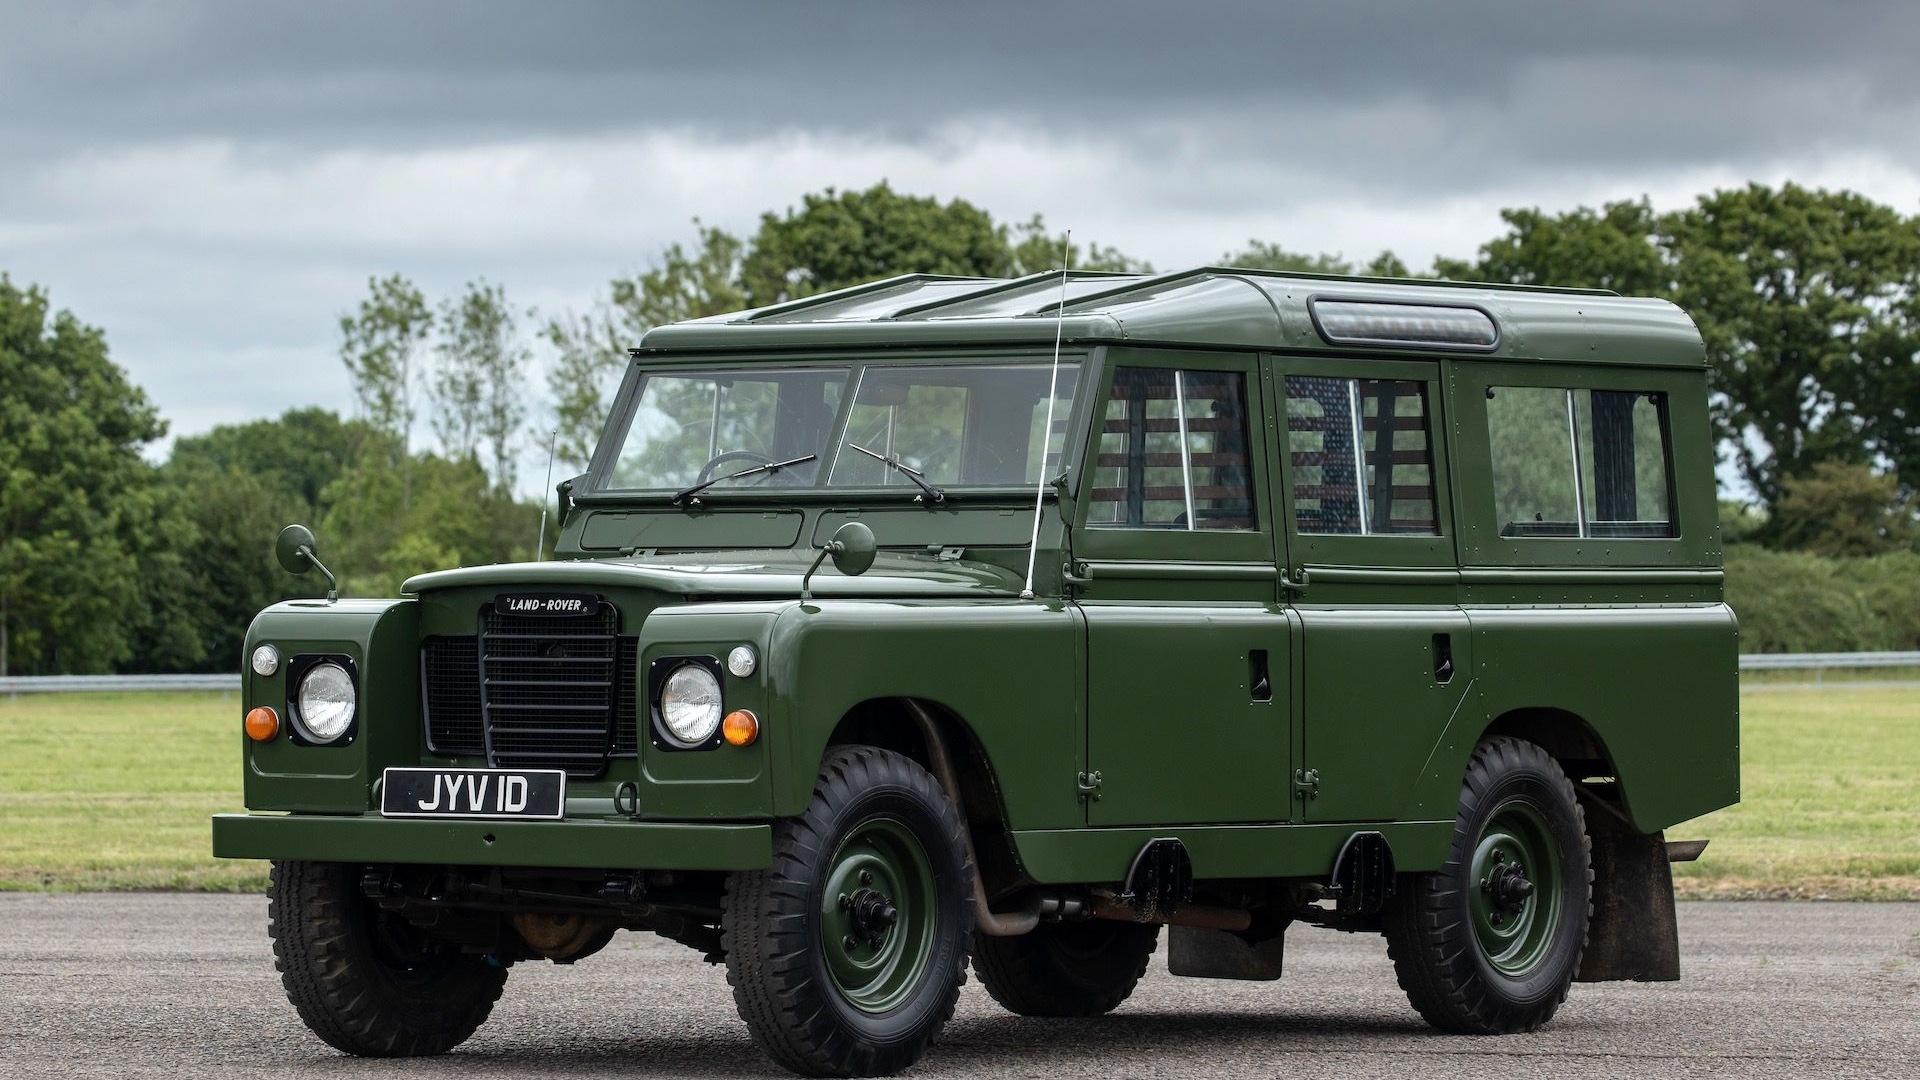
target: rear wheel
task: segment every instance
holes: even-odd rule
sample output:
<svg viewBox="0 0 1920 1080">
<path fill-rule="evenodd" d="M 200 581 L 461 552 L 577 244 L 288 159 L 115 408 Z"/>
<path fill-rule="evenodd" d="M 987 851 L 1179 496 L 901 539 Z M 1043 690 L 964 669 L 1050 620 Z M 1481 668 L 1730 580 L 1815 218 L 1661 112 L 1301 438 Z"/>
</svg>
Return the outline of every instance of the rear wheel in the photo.
<svg viewBox="0 0 1920 1080">
<path fill-rule="evenodd" d="M 971 874 L 958 810 L 927 771 L 901 754 L 872 747 L 845 747 L 828 754 L 808 810 L 775 826 L 773 861 L 769 869 L 731 874 L 724 903 L 723 938 L 736 1004 L 758 1045 L 780 1066 L 810 1076 L 869 1076 L 896 1073 L 919 1060 L 953 1012 L 965 971 L 973 924 Z"/>
<path fill-rule="evenodd" d="M 986 990 L 1002 1006 L 1018 1015 L 1040 1017 L 1090 1017 L 1108 1013 L 1128 998 L 1144 974 L 1158 942 L 1159 926 L 1117 921 L 1093 920 L 1085 922 L 1044 924 L 1026 935 L 1000 938 L 977 936 L 972 963 Z"/>
<path fill-rule="evenodd" d="M 360 893 L 358 869 L 348 865 L 277 861 L 272 864 L 269 894 L 269 931 L 285 991 L 307 1027 L 333 1048 L 362 1057 L 407 1057 L 440 1054 L 468 1039 L 486 1018 L 501 993 L 508 971 L 484 957 L 461 952 L 458 947 L 429 939 L 397 915 L 377 908 Z"/>
<path fill-rule="evenodd" d="M 1534 1030 L 1549 1021 L 1567 995 L 1585 945 L 1591 896 L 1590 847 L 1573 787 L 1556 762 L 1536 744 L 1502 736 L 1476 747 L 1465 778 L 1448 861 L 1437 872 L 1405 875 L 1387 913 L 1386 934 L 1399 981 L 1416 1010 L 1435 1028 L 1454 1034 L 1495 1034 Z"/>
</svg>

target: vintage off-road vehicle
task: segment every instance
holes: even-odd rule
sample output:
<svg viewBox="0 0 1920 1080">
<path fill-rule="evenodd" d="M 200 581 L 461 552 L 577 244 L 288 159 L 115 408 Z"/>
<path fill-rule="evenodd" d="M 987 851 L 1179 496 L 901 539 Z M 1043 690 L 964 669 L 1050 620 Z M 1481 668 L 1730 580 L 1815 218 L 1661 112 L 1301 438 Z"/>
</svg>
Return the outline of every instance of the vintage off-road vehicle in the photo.
<svg viewBox="0 0 1920 1080">
<path fill-rule="evenodd" d="M 1291 924 L 1383 933 L 1413 1008 L 1448 1033 L 1525 1032 L 1549 1021 L 1575 981 L 1679 977 L 1669 860 L 1699 853 L 1662 830 L 1737 800 L 1736 620 L 1724 604 L 1702 340 L 1669 303 L 1592 292 L 1288 275 L 1210 268 L 1159 276 L 1058 273 L 1005 281 L 914 276 L 650 331 L 640 343 L 589 471 L 561 485 L 557 558 L 423 574 L 396 600 L 291 601 L 262 612 L 245 640 L 245 813 L 214 819 L 216 855 L 273 860 L 269 927 L 289 997 L 320 1038 L 355 1055 L 430 1055 L 458 1045 L 485 1019 L 516 962 L 581 960 L 623 929 L 663 934 L 722 962 L 751 1035 L 782 1066 L 812 1075 L 890 1074 L 918 1060 L 952 1012 L 969 962 L 993 999 L 1020 1015 L 1091 1016 L 1115 1009 L 1143 975 L 1165 925 L 1173 975 L 1273 980 Z M 282 563 L 322 570 L 310 532 L 282 534 Z"/>
</svg>

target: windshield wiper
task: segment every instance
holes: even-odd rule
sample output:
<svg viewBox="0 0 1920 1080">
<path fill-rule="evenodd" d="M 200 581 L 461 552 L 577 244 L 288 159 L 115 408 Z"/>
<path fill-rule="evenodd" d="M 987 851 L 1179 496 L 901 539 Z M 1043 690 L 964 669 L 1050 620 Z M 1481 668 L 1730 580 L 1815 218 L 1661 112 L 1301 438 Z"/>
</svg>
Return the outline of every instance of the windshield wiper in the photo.
<svg viewBox="0 0 1920 1080">
<path fill-rule="evenodd" d="M 802 456 L 783 461 L 760 464 L 729 474 L 707 480 L 677 492 L 669 501 L 677 506 L 692 496 L 714 485 L 763 473 L 771 473 L 787 467 L 815 460 L 819 455 L 811 453 Z"/>
<path fill-rule="evenodd" d="M 905 475 L 922 490 L 924 499 L 931 504 L 943 504 L 947 494 L 925 481 L 922 473 L 904 464 L 896 457 L 885 456 L 849 441 L 844 445 L 875 459 Z"/>
</svg>

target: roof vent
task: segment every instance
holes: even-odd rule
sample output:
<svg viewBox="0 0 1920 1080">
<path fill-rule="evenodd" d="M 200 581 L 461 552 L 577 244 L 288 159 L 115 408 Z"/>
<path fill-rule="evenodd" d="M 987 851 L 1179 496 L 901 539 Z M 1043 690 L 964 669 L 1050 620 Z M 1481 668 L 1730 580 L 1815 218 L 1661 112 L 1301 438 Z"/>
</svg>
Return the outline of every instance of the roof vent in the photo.
<svg viewBox="0 0 1920 1080">
<path fill-rule="evenodd" d="M 1492 316 L 1484 309 L 1469 305 L 1414 304 L 1335 299 L 1315 297 L 1308 304 L 1316 329 L 1327 342 L 1338 345 L 1433 348 L 1491 353 L 1499 344 L 1499 330 Z"/>
</svg>

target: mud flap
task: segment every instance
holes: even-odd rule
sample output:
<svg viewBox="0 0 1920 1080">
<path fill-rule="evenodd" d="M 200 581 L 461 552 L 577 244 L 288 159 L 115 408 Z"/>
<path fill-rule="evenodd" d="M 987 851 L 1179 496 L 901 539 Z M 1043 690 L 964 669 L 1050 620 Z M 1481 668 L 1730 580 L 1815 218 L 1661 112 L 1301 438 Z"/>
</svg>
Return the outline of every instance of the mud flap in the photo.
<svg viewBox="0 0 1920 1080">
<path fill-rule="evenodd" d="M 1680 976 L 1675 904 L 1668 848 L 1662 833 L 1643 835 L 1616 828 L 1599 828 L 1592 834 L 1593 908 L 1586 949 L 1575 981 L 1677 981 Z"/>
<path fill-rule="evenodd" d="M 1264 938 L 1255 937 L 1252 933 L 1174 926 L 1170 928 L 1168 966 L 1170 974 L 1183 977 L 1260 981 L 1272 981 L 1281 978 L 1284 952 L 1284 927 Z"/>
</svg>

